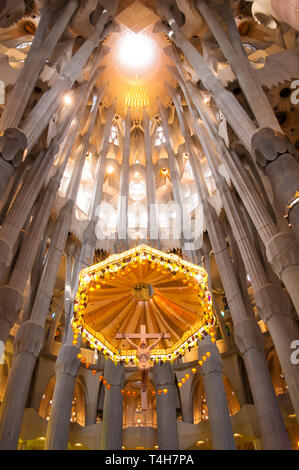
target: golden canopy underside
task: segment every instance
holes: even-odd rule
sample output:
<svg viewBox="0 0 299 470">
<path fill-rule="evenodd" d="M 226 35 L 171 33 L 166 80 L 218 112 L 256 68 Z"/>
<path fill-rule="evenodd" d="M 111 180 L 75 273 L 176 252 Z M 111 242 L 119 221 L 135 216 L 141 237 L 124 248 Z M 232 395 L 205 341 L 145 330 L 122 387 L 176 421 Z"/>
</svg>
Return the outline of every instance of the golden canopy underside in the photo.
<svg viewBox="0 0 299 470">
<path fill-rule="evenodd" d="M 107 260 L 82 272 L 80 278 L 82 284 L 88 280 L 86 290 L 87 300 L 84 310 L 80 311 L 80 323 L 89 334 L 111 350 L 115 354 L 126 355 L 135 354 L 126 339 L 115 339 L 116 333 L 139 334 L 141 325 L 146 325 L 146 332 L 150 334 L 169 333 L 171 339 L 162 339 L 152 355 L 171 354 L 189 338 L 211 322 L 207 310 L 211 309 L 210 298 L 207 288 L 207 273 L 201 268 L 186 262 L 175 255 L 168 255 L 143 245 L 121 255 L 114 255 Z M 155 341 L 150 339 L 149 345 Z M 141 343 L 136 338 L 135 343 Z"/>
</svg>

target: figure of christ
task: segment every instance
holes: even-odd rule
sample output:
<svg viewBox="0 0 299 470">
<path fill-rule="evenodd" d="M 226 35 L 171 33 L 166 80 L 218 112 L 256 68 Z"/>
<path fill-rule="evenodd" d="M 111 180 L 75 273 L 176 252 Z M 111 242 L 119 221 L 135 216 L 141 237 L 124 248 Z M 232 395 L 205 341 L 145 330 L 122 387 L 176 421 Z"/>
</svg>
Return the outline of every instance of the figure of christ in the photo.
<svg viewBox="0 0 299 470">
<path fill-rule="evenodd" d="M 148 374 L 150 367 L 150 353 L 152 349 L 154 349 L 163 338 L 169 338 L 169 335 L 163 332 L 159 336 L 155 335 L 156 340 L 150 347 L 147 343 L 147 337 L 152 335 L 145 335 L 145 327 L 143 324 L 141 327 L 141 335 L 135 335 L 119 334 L 115 337 L 118 339 L 126 339 L 132 347 L 137 350 L 137 356 L 139 361 L 138 365 L 141 375 L 141 406 L 142 410 L 147 410 L 147 382 Z M 133 342 L 130 338 L 130 336 L 140 337 L 141 341 L 139 346 Z"/>
</svg>

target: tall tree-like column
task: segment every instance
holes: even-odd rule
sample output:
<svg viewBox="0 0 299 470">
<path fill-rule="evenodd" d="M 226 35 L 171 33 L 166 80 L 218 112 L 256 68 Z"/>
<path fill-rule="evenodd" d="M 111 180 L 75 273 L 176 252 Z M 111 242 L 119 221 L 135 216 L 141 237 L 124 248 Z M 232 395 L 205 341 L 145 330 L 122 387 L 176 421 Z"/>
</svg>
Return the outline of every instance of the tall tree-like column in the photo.
<svg viewBox="0 0 299 470">
<path fill-rule="evenodd" d="M 27 153 L 29 153 L 46 127 L 51 117 L 60 106 L 62 97 L 67 90 L 70 90 L 81 71 L 86 64 L 95 48 L 100 44 L 105 25 L 118 4 L 118 0 L 113 0 L 109 5 L 108 9 L 104 9 L 95 27 L 95 32 L 84 43 L 68 63 L 63 68 L 58 79 L 50 90 L 45 93 L 33 109 L 23 125 L 20 132 L 17 128 L 18 135 L 12 134 L 13 129 L 8 129 L 4 135 L 0 139 L 0 153 L 5 156 L 5 172 L 7 172 L 7 162 L 19 161 L 21 151 L 21 159 L 25 147 L 27 147 Z M 100 62 L 107 53 L 109 49 L 101 46 L 95 55 L 94 60 Z M 0 189 L 3 193 L 9 181 L 0 180 Z M 24 135 L 27 141 L 24 148 Z"/>
<path fill-rule="evenodd" d="M 199 342 L 198 350 L 199 358 L 203 356 L 207 357 L 206 354 L 210 352 L 210 357 L 202 364 L 201 371 L 203 377 L 208 409 L 209 421 L 212 436 L 213 450 L 236 450 L 236 447 L 233 435 L 233 431 L 229 412 L 226 394 L 222 376 L 223 372 L 223 366 L 221 356 L 216 345 L 214 345 L 208 336 L 205 339 Z"/>
<path fill-rule="evenodd" d="M 43 332 L 46 319 L 62 256 L 71 224 L 73 208 L 77 197 L 79 186 L 86 156 L 86 152 L 89 144 L 89 139 L 85 138 L 78 149 L 78 163 L 75 168 L 69 184 L 70 189 L 69 200 L 62 209 L 58 218 L 52 238 L 42 276 L 29 320 L 24 322 L 19 330 L 17 338 L 22 338 L 26 331 L 31 328 L 40 335 L 37 339 L 37 343 L 41 347 L 43 343 Z M 25 399 L 28 394 L 30 382 L 37 357 L 40 351 L 36 346 L 35 351 L 37 351 L 36 355 L 31 354 L 29 358 L 26 349 L 23 349 L 18 356 L 18 361 L 13 361 L 12 368 L 8 380 L 12 393 L 9 395 L 5 394 L 2 409 L 2 416 L 0 432 L 0 448 L 5 449 L 14 449 L 17 445 L 25 404 Z M 98 93 L 96 102 L 91 111 L 91 117 L 89 127 L 86 134 L 90 136 L 95 122 L 95 117 L 100 97 Z M 27 366 L 25 370 L 22 366 L 22 359 L 27 357 Z M 22 384 L 18 387 L 19 376 L 24 378 Z M 19 399 L 20 394 L 25 397 L 21 402 Z"/>
<path fill-rule="evenodd" d="M 255 302 L 258 308 L 260 316 L 268 327 L 278 354 L 279 359 L 285 376 L 293 406 L 297 413 L 299 412 L 299 366 L 291 363 L 290 358 L 292 352 L 291 345 L 292 341 L 299 340 L 299 333 L 295 330 L 291 313 L 290 303 L 288 299 L 280 286 L 269 282 L 266 274 L 246 225 L 245 219 L 239 207 L 235 196 L 230 190 L 225 179 L 218 174 L 216 161 L 210 146 L 207 155 L 214 178 L 236 241 L 238 245 L 247 273 L 250 277 L 254 293 Z"/>
<path fill-rule="evenodd" d="M 188 215 L 184 207 L 182 191 L 180 174 L 178 165 L 174 151 L 171 139 L 168 121 L 168 117 L 165 108 L 158 99 L 159 109 L 159 113 L 161 118 L 165 140 L 164 144 L 168 155 L 168 158 L 172 189 L 174 201 L 180 214 L 176 214 L 179 226 L 176 235 L 181 241 L 183 253 L 184 252 L 188 251 L 188 240 L 190 243 L 191 235 L 191 229 L 190 222 L 188 225 Z"/>
<path fill-rule="evenodd" d="M 111 126 L 115 111 L 114 105 L 109 109 L 97 167 L 95 186 L 92 205 L 90 212 L 90 221 L 84 233 L 84 240 L 78 260 L 75 259 L 73 265 L 71 265 L 71 260 L 68 256 L 66 279 L 66 284 L 67 294 L 65 300 L 65 331 L 63 344 L 56 363 L 56 368 L 59 372 L 56 378 L 56 382 L 50 419 L 48 424 L 45 448 L 51 450 L 62 450 L 67 449 L 71 413 L 73 396 L 76 379 L 80 364 L 77 359 L 81 338 L 77 339 L 77 346 L 73 345 L 74 336 L 71 327 L 71 318 L 73 305 L 81 269 L 90 264 L 93 257 L 96 244 L 96 236 L 95 229 L 96 221 L 98 216 L 97 209 L 102 197 L 102 192 L 106 154 L 109 146 L 109 139 Z"/>
<path fill-rule="evenodd" d="M 213 73 L 198 50 L 193 46 L 181 32 L 173 10 L 171 10 L 169 0 L 162 0 L 159 4 L 159 8 L 161 15 L 165 17 L 171 29 L 168 34 L 181 49 L 192 66 L 199 76 L 204 85 L 213 97 L 217 105 L 245 147 L 252 156 L 256 158 L 258 164 L 264 168 L 265 172 L 269 179 L 283 215 L 286 213 L 284 207 L 293 203 L 298 190 L 299 170 L 299 165 L 295 158 L 294 149 L 290 149 L 290 144 L 285 136 L 277 137 L 272 129 L 264 128 L 257 130 L 256 126 L 252 121 L 233 94 L 227 90 Z M 292 210 L 293 224 L 294 231 L 299 230 L 298 213 L 299 204 L 296 204 L 296 208 Z"/>
<path fill-rule="evenodd" d="M 0 279 L 5 273 L 12 259 L 14 246 L 18 238 L 20 232 L 38 194 L 53 164 L 54 158 L 58 151 L 61 144 L 65 138 L 71 139 L 72 133 L 70 131 L 74 128 L 76 121 L 76 114 L 81 104 L 86 92 L 87 84 L 79 92 L 78 101 L 71 111 L 67 114 L 60 126 L 57 134 L 52 141 L 47 151 L 41 152 L 16 198 L 12 207 L 4 221 L 0 231 Z M 102 70 L 97 70 L 93 69 L 93 75 L 90 81 L 94 84 Z"/>
<path fill-rule="evenodd" d="M 23 301 L 23 297 L 27 281 L 30 275 L 37 252 L 48 221 L 53 204 L 66 166 L 79 128 L 81 118 L 91 91 L 94 80 L 84 86 L 83 103 L 81 95 L 78 98 L 80 108 L 74 120 L 74 114 L 78 107 L 76 107 L 72 116 L 65 141 L 60 151 L 60 160 L 57 171 L 50 180 L 46 188 L 42 193 L 37 205 L 29 230 L 30 234 L 25 239 L 23 243 L 14 268 L 9 280 L 8 284 L 0 287 L 0 339 L 5 343 L 10 329 L 16 320 L 18 313 Z M 17 227 L 11 227 L 14 231 Z"/>
<path fill-rule="evenodd" d="M 221 25 L 221 21 L 216 17 L 206 1 L 207 0 L 196 0 L 196 6 L 199 11 L 207 23 L 225 57 L 235 73 L 242 89 L 260 127 L 269 127 L 281 132 L 281 129 L 268 99 L 249 61 L 239 35 L 234 17 L 232 11 L 228 5 L 221 5 L 221 19 L 225 19 L 231 34 L 231 40 L 228 38 Z"/>
<path fill-rule="evenodd" d="M 210 119 L 203 105 L 198 96 L 195 96 L 192 85 L 184 80 L 184 74 L 173 50 L 167 51 L 176 63 L 178 74 L 172 69 L 171 71 L 178 80 L 181 86 L 187 101 L 188 107 L 194 122 L 194 129 L 203 148 L 208 156 L 210 152 L 210 147 L 207 134 L 216 147 L 239 194 L 267 250 L 267 257 L 274 270 L 283 282 L 289 293 L 296 309 L 299 315 L 299 295 L 297 287 L 299 282 L 299 266 L 298 245 L 295 238 L 291 233 L 283 232 L 279 232 L 276 226 L 242 164 L 234 152 L 229 152 L 223 141 L 218 135 L 214 122 Z M 203 123 L 199 123 L 192 105 L 191 100 L 192 100 Z"/>
<path fill-rule="evenodd" d="M 219 272 L 226 295 L 232 318 L 234 325 L 235 339 L 244 360 L 255 404 L 263 439 L 264 447 L 268 449 L 288 449 L 290 445 L 285 427 L 282 418 L 264 355 L 264 347 L 262 334 L 253 316 L 247 311 L 238 282 L 235 271 L 229 256 L 228 250 L 223 231 L 214 208 L 212 207 L 207 198 L 207 191 L 199 164 L 196 173 L 202 184 L 202 188 L 199 194 L 200 200 L 203 202 L 208 232 Z M 210 150 L 205 144 L 204 149 L 206 153 Z M 273 434 L 273 427 L 275 431 Z"/>
<path fill-rule="evenodd" d="M 123 143 L 123 155 L 121 169 L 120 179 L 119 194 L 118 217 L 118 239 L 127 241 L 128 233 L 128 210 L 129 188 L 129 179 L 130 157 L 131 133 L 131 108 L 128 108 L 126 117 L 125 122 L 125 127 Z"/>
<path fill-rule="evenodd" d="M 225 89 L 219 79 L 215 76 L 203 57 L 193 45 L 188 40 L 181 31 L 174 14 L 169 7 L 169 0 L 162 0 L 159 4 L 159 8 L 162 17 L 166 18 L 170 28 L 168 35 L 183 52 L 187 59 L 199 76 L 203 84 L 214 98 L 217 105 L 231 125 L 234 130 L 250 153 L 251 150 L 251 143 L 252 137 L 257 128 L 232 93 Z"/>
<path fill-rule="evenodd" d="M 55 365 L 56 379 L 55 388 L 52 400 L 53 402 L 50 419 L 47 430 L 47 436 L 45 444 L 45 450 L 67 450 L 73 396 L 75 383 L 80 363 L 78 356 L 79 349 L 73 345 L 63 344 L 61 348 Z M 55 430 L 55 432 L 50 431 Z"/>
<path fill-rule="evenodd" d="M 157 393 L 157 413 L 158 435 L 158 445 L 160 450 L 174 450 L 179 449 L 176 408 L 176 393 L 175 376 L 172 365 L 168 362 L 155 365 L 153 370 L 155 386 L 157 391 L 162 390 L 161 394 Z M 162 392 L 167 388 L 167 393 Z"/>
<path fill-rule="evenodd" d="M 148 114 L 146 108 L 144 108 L 143 115 L 144 136 L 145 140 L 146 173 L 147 200 L 148 232 L 148 237 L 151 242 L 157 241 L 159 237 L 159 231 L 158 208 L 156 194 L 156 187 L 154 167 L 152 159 L 152 141 L 150 133 L 150 123 Z"/>
<path fill-rule="evenodd" d="M 53 290 L 62 254 L 65 244 L 71 220 L 71 213 L 72 201 L 70 201 L 62 210 L 56 225 L 50 246 L 47 260 L 34 304 L 30 319 L 22 324 L 17 334 L 15 341 L 16 345 L 20 344 L 22 348 L 17 348 L 8 380 L 8 384 L 2 405 L 1 413 L 0 436 L 0 449 L 16 449 L 20 432 L 24 410 L 34 367 L 44 341 L 44 327 Z"/>
<path fill-rule="evenodd" d="M 277 401 L 265 358 L 264 353 L 264 343 L 262 335 L 254 317 L 251 317 L 247 312 L 233 266 L 229 256 L 227 246 L 222 229 L 214 208 L 205 200 L 204 205 L 207 226 L 217 265 L 224 288 L 234 325 L 235 336 L 235 340 L 244 360 L 260 426 L 264 447 L 266 449 L 289 449 L 290 445 L 288 437 Z"/>
<path fill-rule="evenodd" d="M 248 213 L 256 228 L 266 248 L 266 252 L 267 258 L 277 276 L 281 279 L 288 291 L 299 316 L 299 294 L 298 290 L 299 280 L 299 256 L 298 243 L 291 233 L 287 232 L 279 232 L 274 222 L 260 198 L 254 185 L 234 152 L 229 152 L 223 142 L 218 141 L 218 150 L 227 169 Z"/>
<path fill-rule="evenodd" d="M 100 42 L 103 38 L 102 35 L 105 25 L 109 19 L 117 1 L 113 0 L 108 8 L 103 10 L 95 26 L 95 31 L 83 44 L 69 62 L 63 68 L 58 79 L 50 90 L 45 93 L 33 109 L 22 127 L 22 131 L 25 133 L 28 143 L 28 152 L 37 141 L 42 132 L 45 128 L 50 118 L 57 109 L 65 92 L 71 89 L 75 81 L 89 59 L 94 50 L 99 46 Z M 109 50 L 108 48 L 101 46 L 96 52 L 94 60 L 99 64 Z"/>
<path fill-rule="evenodd" d="M 112 361 L 108 359 L 105 366 L 104 373 L 104 377 L 110 387 L 106 387 L 105 391 L 104 406 L 101 441 L 101 450 L 121 450 L 122 446 L 123 411 L 123 398 L 121 392 L 123 388 L 125 379 L 125 369 L 124 365 L 115 365 Z"/>
<path fill-rule="evenodd" d="M 18 127 L 23 114 L 39 75 L 46 63 L 47 59 L 51 58 L 53 52 L 58 42 L 76 9 L 79 2 L 78 0 L 69 0 L 64 6 L 49 33 L 47 32 L 55 7 L 48 2 L 43 9 L 40 22 L 32 44 L 24 65 L 10 94 L 0 120 L 0 129 L 6 129 L 10 127 Z"/>
</svg>

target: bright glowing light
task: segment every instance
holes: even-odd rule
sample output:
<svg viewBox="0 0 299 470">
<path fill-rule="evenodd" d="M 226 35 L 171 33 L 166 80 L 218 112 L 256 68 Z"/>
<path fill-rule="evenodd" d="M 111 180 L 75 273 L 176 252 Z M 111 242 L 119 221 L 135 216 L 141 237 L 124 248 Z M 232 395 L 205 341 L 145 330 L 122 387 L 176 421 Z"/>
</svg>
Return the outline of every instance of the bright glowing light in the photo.
<svg viewBox="0 0 299 470">
<path fill-rule="evenodd" d="M 129 33 L 124 36 L 120 42 L 118 54 L 118 59 L 120 64 L 127 69 L 137 75 L 153 65 L 156 58 L 156 49 L 153 40 L 146 35 L 140 34 Z"/>
<path fill-rule="evenodd" d="M 166 176 L 165 177 L 168 175 L 169 171 L 167 168 L 162 168 L 160 172 L 162 176 Z"/>
<path fill-rule="evenodd" d="M 112 175 L 114 172 L 114 168 L 112 166 L 108 166 L 107 170 L 106 171 L 108 175 Z"/>
<path fill-rule="evenodd" d="M 210 103 L 211 98 L 210 95 L 206 94 L 204 96 L 204 100 L 203 100 L 205 104 L 209 105 Z"/>
<path fill-rule="evenodd" d="M 70 95 L 69 94 L 65 94 L 63 98 L 63 101 L 64 105 L 69 106 L 72 104 L 72 99 Z"/>
<path fill-rule="evenodd" d="M 127 95 L 125 101 L 126 106 L 129 107 L 136 108 L 140 108 L 145 107 L 149 105 L 149 101 L 148 97 L 146 93 L 143 89 L 142 87 L 133 87 L 129 93 Z"/>
<path fill-rule="evenodd" d="M 133 180 L 130 185 L 130 194 L 131 198 L 135 201 L 139 201 L 143 200 L 146 196 L 146 187 L 144 182 L 143 181 L 139 181 Z"/>
</svg>

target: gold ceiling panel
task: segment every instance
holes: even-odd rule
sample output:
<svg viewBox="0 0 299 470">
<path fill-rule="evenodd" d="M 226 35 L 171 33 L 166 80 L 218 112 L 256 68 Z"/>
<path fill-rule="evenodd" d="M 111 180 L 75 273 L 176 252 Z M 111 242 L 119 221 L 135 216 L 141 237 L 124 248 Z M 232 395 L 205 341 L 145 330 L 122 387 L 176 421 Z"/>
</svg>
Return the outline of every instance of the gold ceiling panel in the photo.
<svg viewBox="0 0 299 470">
<path fill-rule="evenodd" d="M 76 336 L 81 332 L 94 348 L 102 351 L 114 360 L 136 358 L 136 351 L 132 351 L 126 339 L 115 339 L 117 333 L 136 334 L 140 332 L 141 325 L 145 325 L 148 334 L 168 333 L 170 337 L 162 340 L 152 352 L 152 358 L 162 358 L 173 359 L 183 352 L 186 348 L 193 347 L 202 334 L 209 331 L 214 322 L 211 299 L 207 284 L 207 274 L 205 270 L 184 260 L 173 254 L 166 254 L 145 245 L 141 245 L 120 255 L 113 255 L 103 262 L 84 270 L 80 275 L 80 286 L 76 297 L 73 321 L 73 326 Z"/>
</svg>

